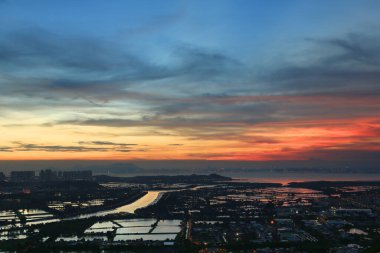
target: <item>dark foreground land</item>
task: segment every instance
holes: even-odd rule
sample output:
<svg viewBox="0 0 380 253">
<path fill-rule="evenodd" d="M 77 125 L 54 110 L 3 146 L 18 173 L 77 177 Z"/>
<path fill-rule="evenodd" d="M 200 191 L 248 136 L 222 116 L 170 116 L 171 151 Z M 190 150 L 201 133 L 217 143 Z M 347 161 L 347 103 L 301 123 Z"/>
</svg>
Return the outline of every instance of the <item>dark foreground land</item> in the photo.
<svg viewBox="0 0 380 253">
<path fill-rule="evenodd" d="M 99 176 L 90 181 L 0 183 L 0 251 L 13 252 L 259 252 L 263 253 L 280 252 L 336 253 L 341 252 L 362 253 L 380 252 L 380 182 L 314 182 L 294 183 L 284 186 L 277 184 L 235 182 L 230 179 L 216 175 L 200 176 L 166 176 L 123 178 Z M 100 213 L 106 210 L 117 210 L 121 206 L 138 203 L 140 198 L 149 197 L 151 192 L 161 192 L 156 199 L 132 213 L 117 211 L 102 215 L 79 216 L 87 214 Z"/>
</svg>

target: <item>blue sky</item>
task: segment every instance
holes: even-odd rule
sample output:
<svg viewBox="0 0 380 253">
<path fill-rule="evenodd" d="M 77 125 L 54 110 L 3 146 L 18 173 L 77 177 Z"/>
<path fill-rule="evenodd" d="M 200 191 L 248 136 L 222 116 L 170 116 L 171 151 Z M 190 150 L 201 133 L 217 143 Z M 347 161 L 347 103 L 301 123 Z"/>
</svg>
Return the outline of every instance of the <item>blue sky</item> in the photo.
<svg viewBox="0 0 380 253">
<path fill-rule="evenodd" d="M 258 57 L 276 57 L 282 50 L 291 48 L 294 44 L 303 47 L 311 47 L 304 40 L 310 37 L 320 38 L 338 36 L 343 36 L 349 33 L 364 32 L 371 32 L 377 26 L 378 10 L 380 4 L 376 1 L 231 1 L 219 1 L 27 1 L 4 1 L 1 7 L 1 15 L 2 31 L 36 29 L 42 29 L 63 36 L 73 36 L 88 37 L 118 43 L 124 50 L 139 49 L 138 54 L 153 60 L 159 61 L 168 57 L 169 51 L 181 44 L 187 44 L 197 47 L 202 47 L 226 52 L 248 64 L 259 63 Z"/>
<path fill-rule="evenodd" d="M 41 156 L 61 157 L 79 157 L 131 159 L 137 158 L 156 159 L 158 149 L 168 160 L 175 151 L 174 159 L 241 159 L 256 160 L 325 158 L 330 159 L 338 154 L 342 159 L 355 152 L 366 157 L 375 157 L 380 148 L 377 129 L 379 125 L 378 111 L 380 106 L 378 102 L 380 75 L 379 19 L 380 1 L 311 1 L 307 0 L 271 1 L 236 0 L 192 1 L 25 1 L 3 0 L 0 4 L 0 115 L 2 132 L 10 133 L 0 144 L 4 157 L 14 159 L 29 157 L 36 159 Z M 308 145 L 295 145 L 301 137 L 290 134 L 294 128 L 299 130 Z M 134 148 L 121 145 L 120 141 L 136 144 Z M 310 121 L 317 127 L 310 131 Z M 346 122 L 356 122 L 349 129 Z M 317 135 L 323 131 L 327 139 Z M 329 143 L 333 135 L 335 142 Z"/>
</svg>

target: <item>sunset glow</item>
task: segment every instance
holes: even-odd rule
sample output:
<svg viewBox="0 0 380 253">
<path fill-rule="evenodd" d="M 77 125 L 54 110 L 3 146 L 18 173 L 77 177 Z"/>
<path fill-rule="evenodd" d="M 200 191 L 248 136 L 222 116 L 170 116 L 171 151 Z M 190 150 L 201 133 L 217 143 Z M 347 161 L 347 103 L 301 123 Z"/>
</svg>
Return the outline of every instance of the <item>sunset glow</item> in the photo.
<svg viewBox="0 0 380 253">
<path fill-rule="evenodd" d="M 143 1 L 115 1 L 103 11 L 102 5 L 75 1 L 47 2 L 42 6 L 25 1 L 24 8 L 19 8 L 17 1 L 0 1 L 1 22 L 8 24 L 0 28 L 0 160 L 49 160 L 60 159 L 109 160 L 253 160 L 257 161 L 278 160 L 344 160 L 348 159 L 363 160 L 380 159 L 380 60 L 379 35 L 373 33 L 379 25 L 378 12 L 379 2 L 363 5 L 353 1 L 318 2 L 312 8 L 301 1 L 291 1 L 293 4 L 268 1 L 220 1 L 217 9 L 202 0 L 192 5 L 179 1 L 168 1 L 161 4 Z M 323 13 L 323 19 L 314 19 L 319 14 Z M 266 15 L 275 9 L 276 15 Z M 344 2 L 345 12 L 339 11 Z"/>
</svg>

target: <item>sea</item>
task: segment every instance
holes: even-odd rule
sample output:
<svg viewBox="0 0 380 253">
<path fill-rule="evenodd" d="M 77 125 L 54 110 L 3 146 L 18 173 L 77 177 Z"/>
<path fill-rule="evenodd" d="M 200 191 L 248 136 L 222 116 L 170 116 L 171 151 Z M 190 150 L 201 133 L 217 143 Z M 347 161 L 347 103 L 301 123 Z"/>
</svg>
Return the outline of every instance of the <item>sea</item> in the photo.
<svg viewBox="0 0 380 253">
<path fill-rule="evenodd" d="M 231 178 L 235 181 L 247 182 L 268 183 L 279 183 L 285 185 L 292 182 L 299 182 L 322 181 L 380 181 L 380 173 L 317 173 L 305 172 L 301 173 L 281 172 L 262 172 L 264 171 L 255 172 L 249 171 L 251 172 L 218 172 L 217 174 Z M 179 173 L 174 171 L 170 173 L 152 173 L 154 172 L 146 173 L 115 174 L 110 174 L 113 176 L 123 176 L 127 177 L 138 176 L 149 176 L 168 175 L 172 176 L 179 175 L 204 174 L 210 174 L 208 173 L 201 173 L 200 171 L 194 172 L 186 172 L 182 171 Z"/>
<path fill-rule="evenodd" d="M 252 182 L 279 183 L 285 185 L 292 182 L 298 182 L 321 181 L 380 181 L 380 174 L 358 173 L 283 173 L 267 172 L 269 173 L 261 172 L 247 172 L 245 173 L 222 173 L 223 176 L 227 176 L 239 181 L 246 182 Z"/>
</svg>

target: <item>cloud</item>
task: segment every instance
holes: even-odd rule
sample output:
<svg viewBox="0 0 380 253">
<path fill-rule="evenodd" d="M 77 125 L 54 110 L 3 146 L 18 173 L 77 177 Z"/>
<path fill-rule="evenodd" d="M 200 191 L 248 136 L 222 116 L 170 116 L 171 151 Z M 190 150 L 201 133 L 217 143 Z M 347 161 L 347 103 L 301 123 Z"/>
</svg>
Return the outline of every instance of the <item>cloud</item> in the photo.
<svg viewBox="0 0 380 253">
<path fill-rule="evenodd" d="M 214 96 L 196 97 L 180 99 L 169 99 L 160 103 L 162 105 L 151 108 L 152 116 L 144 116 L 139 119 L 117 118 L 86 118 L 62 120 L 52 124 L 64 124 L 96 126 L 121 127 L 146 126 L 156 126 L 166 128 L 197 127 L 207 126 L 232 127 L 258 124 L 294 120 L 305 120 L 352 117 L 357 116 L 365 117 L 372 116 L 380 109 L 380 94 L 353 94 L 349 93 L 331 94 L 328 93 L 324 94 L 261 96 Z"/>
<path fill-rule="evenodd" d="M 119 105 L 119 109 L 127 103 L 139 106 L 144 105 L 146 111 L 153 110 L 162 104 L 187 90 L 197 91 L 197 87 L 203 84 L 211 83 L 220 86 L 237 78 L 243 65 L 231 57 L 219 51 L 182 43 L 175 45 L 170 49 L 172 61 L 168 61 L 164 64 L 154 61 L 147 56 L 139 55 L 136 51 L 130 50 L 120 43 L 92 37 L 67 35 L 52 32 L 39 28 L 24 28 L 11 31 L 0 30 L 0 87 L 1 91 L 0 98 L 7 102 L 5 107 L 0 106 L 0 113 L 15 111 L 43 111 L 49 108 L 58 109 L 79 108 L 79 111 L 95 108 L 105 108 L 100 113 L 108 114 L 115 107 L 114 102 Z"/>
<path fill-rule="evenodd" d="M 214 50 L 196 47 L 192 45 L 183 44 L 175 50 L 176 55 L 179 59 L 178 70 L 177 76 L 187 79 L 184 81 L 198 81 L 202 82 L 207 81 L 218 81 L 223 83 L 227 80 L 231 81 L 238 78 L 237 77 L 243 66 L 240 62 L 225 54 Z"/>
<path fill-rule="evenodd" d="M 36 151 L 57 152 L 78 152 L 99 151 L 108 151 L 108 149 L 104 148 L 97 148 L 81 146 L 72 146 L 52 145 L 46 145 L 30 144 L 26 144 L 20 143 L 18 147 L 14 150 L 19 151 Z"/>
<path fill-rule="evenodd" d="M 83 77 L 90 77 L 96 72 L 99 74 L 105 74 L 111 72 L 113 68 L 122 68 L 129 67 L 128 70 L 132 73 L 145 67 L 144 64 L 135 57 L 125 52 L 115 49 L 116 46 L 109 42 L 102 41 L 95 38 L 67 36 L 61 35 L 38 28 L 26 29 L 9 32 L 5 32 L 0 40 L 1 58 L 1 65 L 6 68 L 12 67 L 13 72 L 19 72 L 28 68 L 36 69 L 45 68 L 55 68 L 58 70 L 72 70 L 72 76 Z M 71 72 L 60 72 L 64 76 L 68 76 Z M 69 88 L 73 88 L 70 84 L 66 84 Z M 47 74 L 41 71 L 40 75 Z M 78 82 L 77 86 L 81 86 L 80 82 Z M 101 77 L 98 74 L 97 79 Z"/>
<path fill-rule="evenodd" d="M 125 152 L 130 152 L 133 150 L 129 149 L 115 149 L 116 152 L 122 152 L 127 153 Z"/>
<path fill-rule="evenodd" d="M 173 62 L 169 64 L 159 65 L 142 56 L 135 55 L 117 44 L 95 38 L 65 36 L 39 29 L 28 29 L 5 33 L 0 42 L 1 53 L 0 66 L 7 72 L 0 73 L 2 96 L 14 96 L 14 103 L 8 103 L 8 107 L 2 110 L 44 108 L 48 106 L 61 107 L 107 107 L 107 103 L 114 101 L 129 101 L 139 105 L 143 100 L 148 111 L 163 114 L 181 112 L 196 113 L 205 109 L 211 112 L 218 110 L 216 102 L 230 99 L 250 96 L 225 93 L 228 83 L 235 83 L 237 87 L 244 87 L 249 94 L 256 94 L 255 106 L 246 102 L 239 105 L 223 104 L 222 110 L 256 112 L 254 108 L 276 111 L 277 101 L 264 101 L 267 105 L 262 107 L 259 103 L 260 96 L 274 93 L 275 95 L 288 94 L 308 95 L 318 93 L 329 93 L 333 96 L 342 92 L 346 94 L 380 92 L 377 84 L 380 80 L 380 71 L 378 67 L 380 52 L 376 38 L 358 34 L 336 39 L 309 39 L 316 47 L 312 53 L 318 55 L 323 50 L 329 52 L 305 65 L 291 64 L 271 67 L 265 76 L 257 76 L 256 81 L 244 80 L 247 76 L 248 67 L 229 56 L 217 51 L 185 44 L 179 45 L 173 49 Z M 211 88 L 214 84 L 218 85 L 220 95 L 202 89 Z M 187 85 L 193 94 L 188 94 L 188 102 L 181 92 L 185 91 Z M 203 106 L 207 100 L 214 102 L 213 108 Z M 151 89 L 145 89 L 151 81 Z M 160 87 L 159 92 L 155 92 L 155 87 Z M 45 69 L 54 69 L 53 73 Z M 144 89 L 138 87 L 144 83 Z M 255 81 L 255 85 L 247 84 Z M 365 44 L 364 40 L 372 41 Z M 202 93 L 207 94 L 201 99 Z M 204 102 L 197 106 L 198 101 Z M 36 75 L 29 74 L 33 71 Z"/>
<path fill-rule="evenodd" d="M 238 62 L 219 52 L 190 45 L 179 45 L 173 48 L 174 57 L 178 60 L 172 65 L 155 65 L 148 59 L 130 52 L 121 45 L 116 43 L 92 37 L 66 36 L 38 28 L 6 32 L 2 32 L 0 42 L 0 65 L 7 74 L 17 77 L 33 78 L 34 74 L 30 71 L 38 71 L 38 79 L 47 81 L 41 88 L 53 90 L 69 90 L 78 91 L 82 90 L 91 91 L 106 86 L 112 89 L 119 89 L 137 81 L 147 81 L 168 78 L 184 77 L 193 80 L 207 79 L 224 73 L 228 68 L 236 66 Z"/>
<path fill-rule="evenodd" d="M 318 39 L 310 39 L 310 41 L 321 44 L 323 46 L 330 46 L 336 49 L 340 50 L 340 52 L 326 58 L 324 61 L 329 64 L 344 64 L 344 65 L 356 63 L 357 64 L 359 63 L 368 66 L 380 66 L 380 48 L 379 44 L 380 40 L 380 37 L 366 35 L 366 34 L 352 33 L 348 34 L 346 38 L 340 38 Z"/>
<path fill-rule="evenodd" d="M 261 81 L 266 83 L 265 91 L 268 92 L 274 91 L 287 94 L 323 92 L 330 92 L 334 93 L 341 92 L 349 93 L 364 92 L 380 92 L 380 87 L 378 84 L 380 81 L 380 49 L 379 45 L 380 37 L 370 36 L 362 34 L 350 34 L 343 38 L 311 39 L 306 39 L 315 46 L 306 54 L 306 61 L 299 63 L 293 62 L 286 65 L 274 67 L 267 75 L 263 75 Z"/>
<path fill-rule="evenodd" d="M 137 144 L 126 144 L 107 142 L 98 142 L 80 142 L 78 146 L 56 145 L 46 145 L 29 143 L 15 142 L 13 147 L 0 147 L 0 152 L 31 152 L 35 151 L 54 152 L 106 152 L 110 151 L 115 152 L 129 152 L 136 151 L 128 146 L 132 146 Z M 94 146 L 101 146 L 103 147 L 93 147 Z"/>
<path fill-rule="evenodd" d="M 304 152 L 287 148 L 293 139 L 282 134 L 293 126 L 295 132 L 307 129 L 330 130 L 340 124 L 339 131 L 345 131 L 349 122 L 359 121 L 368 126 L 375 124 L 364 120 L 377 118 L 380 107 L 380 50 L 378 37 L 354 33 L 341 38 L 320 38 L 306 39 L 309 50 L 302 60 L 289 58 L 286 63 L 272 63 L 263 74 L 251 75 L 246 64 L 221 51 L 187 44 L 176 44 L 170 51 L 169 61 L 155 61 L 144 54 L 140 54 L 118 43 L 95 38 L 62 35 L 38 29 L 5 33 L 0 39 L 0 65 L 1 111 L 25 111 L 47 121 L 42 126 L 94 126 L 116 128 L 138 128 L 146 134 L 173 137 L 179 136 L 191 141 L 223 141 L 227 143 L 238 143 L 243 150 L 253 147 L 279 147 L 277 157 L 282 157 L 282 153 L 297 156 L 310 156 L 315 149 L 317 156 L 325 157 L 338 151 L 314 144 L 319 141 L 324 144 L 327 140 L 322 136 L 314 137 L 309 132 L 305 134 L 312 142 L 311 149 Z M 131 152 L 136 144 L 94 140 L 78 142 L 75 146 L 24 144 L 9 148 L 0 148 L 1 151 L 89 152 L 94 151 Z M 357 133 L 353 139 L 328 136 L 337 143 L 331 146 L 344 150 L 367 150 L 371 147 L 378 148 L 377 141 L 372 139 L 379 134 L 376 126 L 367 127 L 368 136 L 363 132 Z M 229 152 L 229 157 L 249 158 L 251 150 L 242 152 Z M 223 154 L 200 155 L 194 151 L 192 155 L 207 158 L 223 157 Z M 40 117 L 48 111 L 65 112 L 49 117 Z M 348 142 L 358 143 L 362 141 L 363 147 L 342 145 Z M 16 122 L 10 122 L 2 127 L 15 126 Z M 263 153 L 255 157 L 262 158 L 271 156 Z M 172 148 L 182 145 L 173 140 Z M 362 130 L 357 123 L 356 128 Z"/>
<path fill-rule="evenodd" d="M 128 143 L 118 143 L 107 141 L 82 141 L 78 143 L 81 145 L 91 145 L 108 146 L 134 146 L 138 144 Z"/>
<path fill-rule="evenodd" d="M 2 146 L 4 147 L 0 147 L 0 152 L 13 152 L 12 148 L 10 147 L 6 147 Z"/>
</svg>

